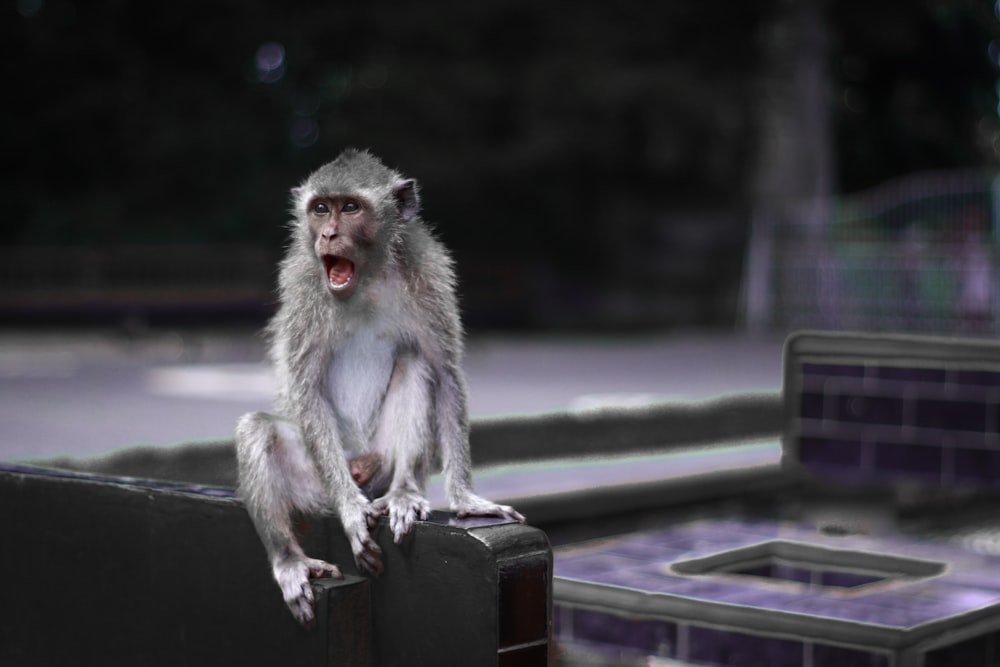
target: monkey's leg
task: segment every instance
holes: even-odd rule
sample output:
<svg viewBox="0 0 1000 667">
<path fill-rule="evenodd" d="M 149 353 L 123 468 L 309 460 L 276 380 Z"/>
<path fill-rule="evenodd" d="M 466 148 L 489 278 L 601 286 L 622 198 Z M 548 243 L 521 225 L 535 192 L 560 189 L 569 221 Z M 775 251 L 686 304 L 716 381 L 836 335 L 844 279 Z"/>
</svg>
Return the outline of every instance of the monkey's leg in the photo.
<svg viewBox="0 0 1000 667">
<path fill-rule="evenodd" d="M 382 452 L 391 470 L 391 479 L 388 490 L 383 496 L 372 501 L 370 512 L 374 514 L 387 514 L 395 542 L 399 543 L 411 530 L 415 521 L 429 518 L 431 507 L 424 494 L 424 489 L 430 453 L 430 377 L 426 362 L 415 356 L 398 358 L 383 405 L 373 443 L 373 450 Z"/>
<path fill-rule="evenodd" d="M 292 423 L 274 416 L 259 412 L 243 415 L 235 431 L 240 478 L 240 492 L 270 560 L 274 577 L 293 616 L 302 624 L 308 626 L 314 619 L 312 590 L 308 579 L 329 576 L 339 578 L 343 575 L 335 565 L 306 556 L 294 535 L 292 524 L 293 511 L 316 511 L 322 508 L 322 488 L 316 470 L 307 454 L 298 428 Z"/>
<path fill-rule="evenodd" d="M 471 457 L 469 447 L 466 391 L 464 382 L 457 368 L 452 365 L 443 369 L 436 384 L 437 391 L 434 403 L 437 431 L 441 452 L 446 494 L 449 500 L 450 509 L 460 517 L 473 516 L 495 516 L 524 523 L 525 517 L 509 506 L 497 504 L 474 493 L 471 472 Z"/>
<path fill-rule="evenodd" d="M 370 532 L 372 521 L 369 500 L 354 482 L 336 426 L 336 417 L 328 403 L 313 396 L 311 400 L 303 401 L 299 408 L 298 422 L 302 424 L 301 431 L 306 456 L 314 466 L 314 470 L 323 494 L 323 505 L 325 509 L 332 503 L 347 538 L 350 543 L 355 562 L 359 570 L 377 576 L 382 572 L 381 550 L 372 538 Z"/>
</svg>

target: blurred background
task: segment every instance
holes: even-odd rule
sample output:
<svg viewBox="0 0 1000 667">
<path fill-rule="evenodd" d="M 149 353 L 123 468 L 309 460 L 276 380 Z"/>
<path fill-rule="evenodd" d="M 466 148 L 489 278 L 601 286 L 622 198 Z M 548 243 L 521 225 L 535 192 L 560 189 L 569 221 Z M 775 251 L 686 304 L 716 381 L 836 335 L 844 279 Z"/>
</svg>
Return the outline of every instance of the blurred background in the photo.
<svg viewBox="0 0 1000 667">
<path fill-rule="evenodd" d="M 986 0 L 807 0 L 536 3 L 518 0 L 470 3 L 196 2 L 144 3 L 16 0 L 0 25 L 6 103 L 0 106 L 8 175 L 0 184 L 6 212 L 0 238 L 0 458 L 225 435 L 241 411 L 268 406 L 271 389 L 257 332 L 274 308 L 275 265 L 285 240 L 289 189 L 346 146 L 366 147 L 421 183 L 425 216 L 455 255 L 467 330 L 473 415 L 586 407 L 779 388 L 781 338 L 792 329 L 808 327 L 994 335 L 997 331 L 997 240 L 1000 227 L 1000 24 L 995 4 Z"/>
</svg>

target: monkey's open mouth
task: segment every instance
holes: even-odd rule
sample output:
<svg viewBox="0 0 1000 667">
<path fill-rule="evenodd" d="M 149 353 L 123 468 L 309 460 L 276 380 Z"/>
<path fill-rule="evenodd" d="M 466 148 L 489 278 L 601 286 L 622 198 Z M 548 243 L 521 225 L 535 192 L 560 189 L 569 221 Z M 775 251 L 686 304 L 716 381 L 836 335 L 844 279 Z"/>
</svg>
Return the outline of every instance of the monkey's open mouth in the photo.
<svg viewBox="0 0 1000 667">
<path fill-rule="evenodd" d="M 323 261 L 329 288 L 334 291 L 342 291 L 351 285 L 354 279 L 355 273 L 355 266 L 353 262 L 343 257 L 334 255 L 323 255 Z"/>
</svg>

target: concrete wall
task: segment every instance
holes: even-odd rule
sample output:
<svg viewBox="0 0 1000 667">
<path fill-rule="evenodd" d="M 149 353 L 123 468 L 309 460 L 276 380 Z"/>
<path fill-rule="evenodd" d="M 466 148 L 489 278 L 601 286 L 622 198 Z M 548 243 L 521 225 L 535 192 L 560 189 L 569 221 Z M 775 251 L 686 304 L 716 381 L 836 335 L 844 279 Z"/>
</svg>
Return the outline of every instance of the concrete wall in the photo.
<svg viewBox="0 0 1000 667">
<path fill-rule="evenodd" d="M 501 463 L 592 456 L 608 456 L 712 444 L 729 440 L 780 435 L 783 422 L 781 394 L 774 392 L 736 395 L 708 401 L 574 412 L 559 412 L 473 420 L 470 437 L 474 465 L 481 466 Z M 38 465 L 103 474 L 174 480 L 225 487 L 235 487 L 237 482 L 235 456 L 232 439 L 191 443 L 168 448 L 151 446 L 135 447 L 104 456 L 83 459 L 66 457 L 35 461 Z"/>
</svg>

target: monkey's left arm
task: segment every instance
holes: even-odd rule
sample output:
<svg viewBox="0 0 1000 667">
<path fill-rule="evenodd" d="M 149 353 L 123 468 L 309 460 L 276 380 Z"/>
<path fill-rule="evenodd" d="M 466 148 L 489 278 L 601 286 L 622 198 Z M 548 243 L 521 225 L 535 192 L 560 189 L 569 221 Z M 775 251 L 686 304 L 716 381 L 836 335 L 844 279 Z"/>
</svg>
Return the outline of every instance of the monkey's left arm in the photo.
<svg viewBox="0 0 1000 667">
<path fill-rule="evenodd" d="M 466 387 L 456 363 L 447 363 L 439 372 L 435 405 L 438 430 L 438 434 L 446 492 L 450 507 L 459 517 L 470 516 L 496 516 L 524 523 L 525 517 L 509 506 L 497 504 L 474 493 L 471 470 L 471 458 L 468 435 L 469 429 L 467 411 Z"/>
</svg>

